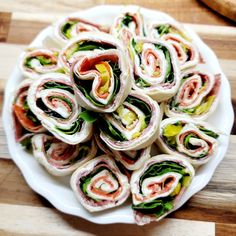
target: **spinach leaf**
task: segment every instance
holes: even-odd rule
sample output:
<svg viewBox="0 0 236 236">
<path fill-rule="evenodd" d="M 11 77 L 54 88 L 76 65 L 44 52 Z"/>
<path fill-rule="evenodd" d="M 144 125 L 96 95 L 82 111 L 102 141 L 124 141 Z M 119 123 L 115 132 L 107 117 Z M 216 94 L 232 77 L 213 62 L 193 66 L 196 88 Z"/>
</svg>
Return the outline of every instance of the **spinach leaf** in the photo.
<svg viewBox="0 0 236 236">
<path fill-rule="evenodd" d="M 26 60 L 24 64 L 27 67 L 33 69 L 33 67 L 31 63 L 33 62 L 31 61 L 35 59 L 39 61 L 42 66 L 50 65 L 52 64 L 56 64 L 52 62 L 51 58 L 43 56 L 44 55 L 39 55 L 41 56 L 38 56 L 26 58 Z"/>
<path fill-rule="evenodd" d="M 26 113 L 27 118 L 29 118 L 34 124 L 36 126 L 40 125 L 41 123 L 35 115 L 30 109 L 28 105 L 27 99 L 25 99 L 23 106 L 24 109 Z"/>
<path fill-rule="evenodd" d="M 198 148 L 198 146 L 195 146 L 190 143 L 189 142 L 190 138 L 199 138 L 199 137 L 193 134 L 191 134 L 187 135 L 184 139 L 184 145 L 187 149 L 194 150 Z"/>
<path fill-rule="evenodd" d="M 109 63 L 112 68 L 114 79 L 114 88 L 113 93 L 108 103 L 108 104 L 112 102 L 114 98 L 120 89 L 120 79 L 121 71 L 119 67 L 118 63 Z"/>
<path fill-rule="evenodd" d="M 27 57 L 24 63 L 25 66 L 31 69 L 33 69 L 32 64 L 31 66 L 32 57 L 29 57 L 28 59 Z"/>
<path fill-rule="evenodd" d="M 140 185 L 141 185 L 144 179 L 151 177 L 159 176 L 169 172 L 175 172 L 180 174 L 184 176 L 185 175 L 190 175 L 185 171 L 185 167 L 181 166 L 181 165 L 174 162 L 169 161 L 165 161 L 163 162 L 154 164 L 149 167 L 141 177 L 140 180 Z"/>
<path fill-rule="evenodd" d="M 48 151 L 51 146 L 52 142 L 48 140 L 44 143 L 44 147 L 45 151 Z"/>
<path fill-rule="evenodd" d="M 165 213 L 169 211 L 174 208 L 173 201 L 174 199 L 171 197 L 165 197 L 163 198 L 159 198 L 154 200 L 150 202 L 145 203 L 141 203 L 137 205 L 132 205 L 132 207 L 133 209 L 145 214 L 153 214 L 157 216 L 158 217 L 162 216 Z"/>
<path fill-rule="evenodd" d="M 38 107 L 48 115 L 52 117 L 59 118 L 59 119 L 63 119 L 65 118 L 58 113 L 52 110 L 45 105 L 41 98 L 40 98 L 36 100 L 37 107 Z"/>
<path fill-rule="evenodd" d="M 158 32 L 159 36 L 160 37 L 164 35 L 165 34 L 169 33 L 170 29 L 170 25 L 166 25 L 162 24 L 164 25 L 160 25 L 156 28 Z"/>
<path fill-rule="evenodd" d="M 126 99 L 127 102 L 139 108 L 145 115 L 145 120 L 146 124 L 149 124 L 151 117 L 151 113 L 152 115 L 151 109 L 148 104 L 141 100 L 132 96 L 128 96 Z"/>
<path fill-rule="evenodd" d="M 157 44 L 155 44 L 155 47 L 158 49 L 163 51 L 165 55 L 166 60 L 167 60 L 168 65 L 165 79 L 165 83 L 172 83 L 174 80 L 174 76 L 173 67 L 172 65 L 170 53 L 168 49 L 164 46 Z"/>
<path fill-rule="evenodd" d="M 117 182 L 119 182 L 115 175 L 106 167 L 105 166 L 101 166 L 99 167 L 86 176 L 83 176 L 80 180 L 80 187 L 84 194 L 88 195 L 87 188 L 88 185 L 93 177 L 98 173 L 104 170 L 106 170 L 110 172 L 113 177 L 113 178 L 117 180 Z M 96 199 L 92 198 L 94 199 L 92 200 L 98 200 Z M 114 192 L 109 193 L 111 194 Z M 116 191 L 115 189 L 114 193 Z"/>
<path fill-rule="evenodd" d="M 135 51 L 138 56 L 139 60 L 139 62 L 140 64 L 142 60 L 141 57 L 141 53 L 138 52 L 136 48 L 137 43 L 136 42 L 134 39 L 134 37 L 131 42 L 131 44 Z"/>
<path fill-rule="evenodd" d="M 42 55 L 41 56 L 37 56 L 36 59 L 38 59 L 40 63 L 40 64 L 44 66 L 44 65 L 48 65 L 52 64 L 52 62 L 51 58 L 48 58 Z"/>
<path fill-rule="evenodd" d="M 100 107 L 107 106 L 103 104 L 96 100 L 95 99 L 95 98 L 91 96 L 90 92 L 92 88 L 92 82 L 90 81 L 81 81 L 77 79 L 76 80 L 75 74 L 72 75 L 75 77 L 74 80 L 75 81 L 78 88 L 89 101 L 95 105 Z M 120 88 L 120 82 L 119 78 L 121 73 L 118 63 L 114 63 L 110 62 L 109 64 L 111 67 L 113 71 L 114 79 L 114 88 L 113 93 L 110 99 L 107 104 L 107 105 L 111 103 L 113 100 L 115 95 L 116 95 Z"/>
<path fill-rule="evenodd" d="M 89 101 L 95 105 L 101 107 L 105 106 L 105 105 L 95 100 L 89 93 L 85 88 L 86 87 L 83 87 L 77 83 L 77 86 L 78 88 Z"/>
<path fill-rule="evenodd" d="M 81 125 L 81 120 L 79 119 L 75 121 L 72 126 L 68 129 L 64 129 L 57 127 L 56 128 L 57 130 L 62 132 L 68 135 L 72 135 L 75 134 L 75 133 L 80 131 Z"/>
<path fill-rule="evenodd" d="M 118 130 L 108 121 L 105 119 L 100 115 L 98 120 L 98 124 L 100 129 L 101 130 L 114 139 L 118 141 L 125 141 L 127 140 L 125 136 Z"/>
<path fill-rule="evenodd" d="M 32 136 L 24 138 L 21 142 L 20 140 L 20 142 L 23 147 L 28 151 L 31 151 L 32 149 L 32 144 L 31 140 Z"/>
<path fill-rule="evenodd" d="M 140 77 L 136 78 L 135 81 L 136 85 L 142 88 L 149 87 L 150 87 L 150 84 L 149 84 L 144 80 Z"/>
<path fill-rule="evenodd" d="M 210 136 L 216 139 L 220 136 L 216 133 L 203 127 L 199 127 L 199 129 L 209 136 Z"/>
<path fill-rule="evenodd" d="M 58 82 L 48 82 L 46 83 L 42 86 L 46 89 L 51 89 L 56 88 L 66 90 L 73 94 L 74 94 L 74 91 L 72 87 L 68 85 Z"/>
<path fill-rule="evenodd" d="M 79 119 L 80 118 L 87 122 L 92 123 L 96 121 L 97 119 L 97 114 L 94 112 L 86 110 L 82 111 L 79 115 Z"/>
<path fill-rule="evenodd" d="M 71 38 L 71 34 L 72 28 L 77 22 L 69 21 L 67 22 L 62 26 L 61 31 L 66 38 L 69 39 Z"/>
<path fill-rule="evenodd" d="M 104 50 L 111 49 L 115 49 L 115 46 L 110 44 L 106 43 L 91 41 L 85 41 L 78 43 L 78 51 L 88 51 L 96 49 Z"/>
<path fill-rule="evenodd" d="M 131 23 L 133 19 L 132 16 L 131 16 L 127 14 L 123 17 L 122 22 L 122 24 L 128 27 L 128 26 L 130 23 L 130 21 Z"/>
</svg>

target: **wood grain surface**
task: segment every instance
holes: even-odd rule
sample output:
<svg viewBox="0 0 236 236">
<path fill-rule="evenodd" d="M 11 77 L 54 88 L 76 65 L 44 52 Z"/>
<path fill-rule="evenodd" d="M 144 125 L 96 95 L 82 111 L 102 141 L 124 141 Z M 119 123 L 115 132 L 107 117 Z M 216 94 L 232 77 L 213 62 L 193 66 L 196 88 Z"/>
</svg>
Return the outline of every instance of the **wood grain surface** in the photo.
<svg viewBox="0 0 236 236">
<path fill-rule="evenodd" d="M 173 213 L 166 219 L 160 223 L 155 223 L 142 227 L 132 225 L 114 224 L 106 226 L 94 224 L 80 218 L 64 214 L 58 211 L 45 199 L 29 188 L 17 166 L 11 160 L 8 152 L 6 138 L 3 131 L 2 123 L 0 119 L 0 235 L 120 235 L 121 231 L 123 235 L 200 235 L 236 235 L 236 161 L 235 157 L 236 145 L 236 136 L 231 135 L 229 149 L 224 159 L 217 169 L 208 185 L 201 191 L 194 196 L 179 210 Z M 236 29 L 233 22 L 222 17 L 197 0 L 164 0 L 160 1 L 148 0 L 134 1 L 102 0 L 69 0 L 41 1 L 39 5 L 38 1 L 24 0 L 12 0 L 10 1 L 0 1 L 0 113 L 2 109 L 4 88 L 8 78 L 17 62 L 18 56 L 27 46 L 38 33 L 38 32 L 57 19 L 66 14 L 99 4 L 138 4 L 142 6 L 167 12 L 180 21 L 185 23 L 199 34 L 204 41 L 214 50 L 219 59 L 220 64 L 231 85 L 233 103 L 236 103 Z M 236 126 L 232 133 L 236 133 Z"/>
<path fill-rule="evenodd" d="M 227 17 L 236 22 L 236 0 L 200 0 L 203 2 L 208 6 L 217 12 Z"/>
</svg>

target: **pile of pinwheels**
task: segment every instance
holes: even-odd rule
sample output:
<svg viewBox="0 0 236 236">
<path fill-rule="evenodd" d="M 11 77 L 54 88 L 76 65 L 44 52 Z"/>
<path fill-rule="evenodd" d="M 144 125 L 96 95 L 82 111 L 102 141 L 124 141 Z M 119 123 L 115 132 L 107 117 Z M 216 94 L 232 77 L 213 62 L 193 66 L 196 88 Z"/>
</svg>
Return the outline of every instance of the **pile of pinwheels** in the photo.
<svg viewBox="0 0 236 236">
<path fill-rule="evenodd" d="M 90 212 L 101 211 L 121 205 L 131 196 L 135 220 L 140 225 L 159 220 L 175 209 L 176 205 L 194 177 L 196 167 L 204 164 L 213 158 L 219 144 L 219 131 L 204 121 L 216 108 L 221 84 L 221 74 L 214 75 L 198 66 L 205 63 L 196 46 L 184 27 L 176 21 L 144 22 L 141 11 L 126 8 L 114 21 L 110 27 L 90 22 L 79 17 L 67 17 L 53 25 L 51 38 L 56 48 L 28 48 L 21 56 L 19 65 L 24 77 L 14 93 L 13 103 L 11 105 L 16 140 L 52 175 L 57 176 L 71 175 L 71 186 L 79 202 Z M 152 155 L 153 144 L 159 148 L 159 155 Z"/>
</svg>

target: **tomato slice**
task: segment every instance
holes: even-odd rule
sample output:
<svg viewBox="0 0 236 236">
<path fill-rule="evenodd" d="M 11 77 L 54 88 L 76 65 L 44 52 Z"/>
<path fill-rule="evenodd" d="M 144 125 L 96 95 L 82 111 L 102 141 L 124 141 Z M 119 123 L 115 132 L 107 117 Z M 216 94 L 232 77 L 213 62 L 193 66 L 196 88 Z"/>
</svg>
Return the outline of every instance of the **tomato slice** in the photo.
<svg viewBox="0 0 236 236">
<path fill-rule="evenodd" d="M 13 107 L 14 112 L 19 121 L 24 128 L 31 131 L 31 130 L 35 130 L 36 128 L 36 127 L 33 121 L 31 120 L 27 117 L 25 109 L 18 105 L 14 104 Z"/>
</svg>

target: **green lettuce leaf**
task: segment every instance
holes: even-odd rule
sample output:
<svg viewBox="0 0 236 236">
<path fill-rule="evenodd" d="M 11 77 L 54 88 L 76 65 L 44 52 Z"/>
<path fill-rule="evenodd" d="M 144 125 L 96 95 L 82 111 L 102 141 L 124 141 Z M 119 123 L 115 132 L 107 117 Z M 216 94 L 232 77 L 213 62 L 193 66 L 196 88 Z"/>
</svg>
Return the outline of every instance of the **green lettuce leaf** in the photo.
<svg viewBox="0 0 236 236">
<path fill-rule="evenodd" d="M 96 100 L 91 96 L 90 92 L 92 88 L 92 81 L 83 81 L 83 83 L 77 79 L 75 77 L 76 84 L 78 88 L 89 101 L 95 105 L 99 107 L 104 107 L 105 105 Z M 112 68 L 114 77 L 114 88 L 113 93 L 107 105 L 108 105 L 113 101 L 115 95 L 116 95 L 120 88 L 120 81 L 119 79 L 121 72 L 119 68 L 118 63 L 114 63 L 110 62 L 109 64 Z M 75 76 L 74 74 L 73 76 Z"/>
<path fill-rule="evenodd" d="M 97 114 L 94 112 L 86 110 L 85 110 L 79 114 L 79 118 L 80 118 L 87 122 L 92 123 L 96 121 L 97 119 Z"/>
<path fill-rule="evenodd" d="M 66 38 L 69 39 L 71 38 L 71 34 L 72 28 L 77 22 L 69 21 L 67 22 L 62 26 L 61 31 Z"/>
<path fill-rule="evenodd" d="M 57 127 L 56 128 L 57 130 L 62 132 L 68 135 L 72 135 L 75 134 L 75 133 L 80 131 L 81 125 L 81 119 L 78 119 L 78 120 L 74 122 L 72 126 L 68 129 L 64 129 Z"/>
<path fill-rule="evenodd" d="M 179 173 L 180 174 L 184 176 L 189 174 L 190 173 L 186 172 L 185 167 L 181 166 L 181 165 L 174 162 L 168 161 L 163 161 L 165 162 L 157 163 L 156 163 L 150 166 L 141 177 L 140 180 L 140 185 L 141 185 L 144 179 L 151 177 L 160 176 L 166 173 L 173 172 Z"/>
<path fill-rule="evenodd" d="M 62 84 L 64 83 L 54 82 L 48 82 L 46 83 L 42 86 L 46 89 L 51 89 L 56 88 L 66 90 L 73 94 L 74 94 L 74 91 L 72 87 L 68 85 Z"/>
<path fill-rule="evenodd" d="M 132 96 L 128 96 L 126 99 L 127 102 L 139 108 L 145 115 L 145 120 L 146 124 L 149 124 L 151 117 L 152 114 L 151 109 L 148 104 L 141 100 Z"/>
<path fill-rule="evenodd" d="M 32 144 L 31 140 L 32 136 L 24 138 L 21 142 L 20 142 L 23 147 L 28 151 L 32 151 Z"/>
<path fill-rule="evenodd" d="M 105 133 L 111 137 L 115 140 L 120 141 L 125 141 L 127 140 L 125 136 L 118 130 L 108 121 L 105 119 L 100 115 L 99 117 L 98 124 L 101 130 Z"/>
<path fill-rule="evenodd" d="M 80 179 L 80 187 L 84 194 L 92 198 L 93 200 L 98 201 L 99 201 L 99 200 L 92 197 L 88 195 L 87 188 L 88 185 L 93 177 L 98 173 L 104 170 L 108 170 L 111 174 L 113 177 L 113 178 L 117 180 L 117 182 L 119 182 L 115 175 L 106 167 L 102 166 L 96 169 L 86 176 L 85 176 Z M 111 194 L 113 193 L 112 191 Z"/>
<path fill-rule="evenodd" d="M 160 25 L 156 28 L 158 32 L 159 36 L 160 37 L 164 35 L 164 34 L 168 34 L 170 30 L 170 25 L 164 24 L 162 25 Z"/>
<path fill-rule="evenodd" d="M 216 133 L 203 127 L 199 127 L 200 130 L 209 136 L 210 136 L 216 139 L 220 136 Z"/>
<path fill-rule="evenodd" d="M 133 17 L 127 14 L 123 17 L 122 22 L 122 24 L 128 27 L 128 26 L 130 23 L 130 21 L 131 23 L 133 19 L 131 18 Z"/>
<path fill-rule="evenodd" d="M 145 203 L 141 203 L 137 205 L 132 205 L 132 207 L 133 209 L 138 211 L 144 214 L 153 214 L 157 216 L 158 217 L 162 216 L 162 215 L 171 210 L 174 208 L 173 202 L 173 198 L 171 197 L 163 197 L 165 198 L 160 198 L 156 199 L 151 202 Z"/>
</svg>

